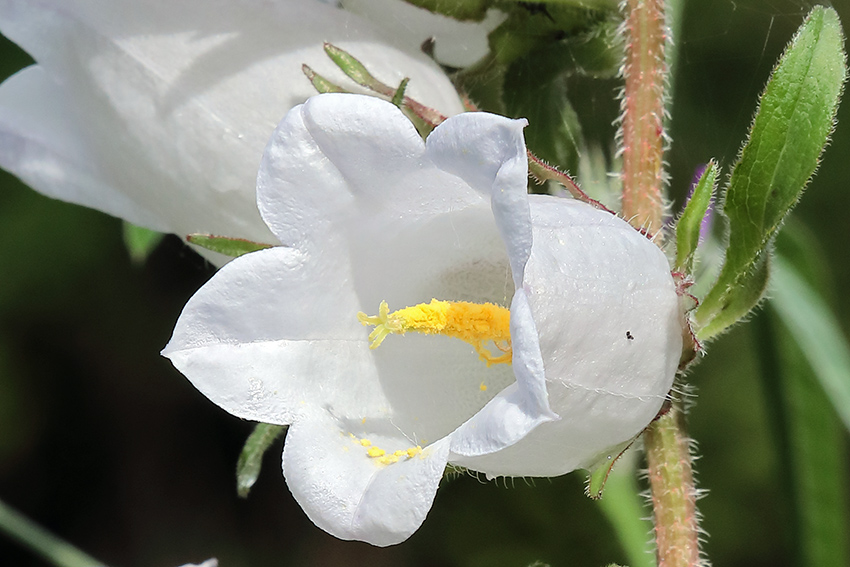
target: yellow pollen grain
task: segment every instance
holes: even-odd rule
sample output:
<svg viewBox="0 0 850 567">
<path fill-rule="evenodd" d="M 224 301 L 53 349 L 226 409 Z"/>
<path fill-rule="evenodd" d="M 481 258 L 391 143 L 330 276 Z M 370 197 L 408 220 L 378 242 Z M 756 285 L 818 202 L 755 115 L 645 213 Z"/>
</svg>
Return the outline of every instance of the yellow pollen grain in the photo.
<svg viewBox="0 0 850 567">
<path fill-rule="evenodd" d="M 359 442 L 362 446 L 367 447 L 371 446 L 371 441 L 367 439 L 360 439 Z"/>
<path fill-rule="evenodd" d="M 377 348 L 389 334 L 404 334 L 408 332 L 416 332 L 426 334 L 438 334 L 462 340 L 473 346 L 481 358 L 489 365 L 499 363 L 510 363 L 512 356 L 510 341 L 510 312 L 507 308 L 491 303 L 452 302 L 433 299 L 428 303 L 419 304 L 390 313 L 386 302 L 381 302 L 378 316 L 368 316 L 364 313 L 358 313 L 358 319 L 362 324 L 376 327 L 369 336 L 371 341 L 370 348 Z M 483 345 L 491 340 L 503 354 L 495 356 Z"/>
<path fill-rule="evenodd" d="M 381 457 L 385 455 L 385 451 L 384 450 L 377 447 L 372 447 L 367 451 L 367 455 L 372 458 L 376 458 Z"/>
<path fill-rule="evenodd" d="M 412 458 L 422 452 L 422 448 L 419 446 L 408 448 L 406 452 L 408 457 L 408 458 Z"/>
<path fill-rule="evenodd" d="M 479 386 L 479 390 L 483 392 L 485 392 L 487 389 L 487 385 L 482 382 Z"/>
</svg>

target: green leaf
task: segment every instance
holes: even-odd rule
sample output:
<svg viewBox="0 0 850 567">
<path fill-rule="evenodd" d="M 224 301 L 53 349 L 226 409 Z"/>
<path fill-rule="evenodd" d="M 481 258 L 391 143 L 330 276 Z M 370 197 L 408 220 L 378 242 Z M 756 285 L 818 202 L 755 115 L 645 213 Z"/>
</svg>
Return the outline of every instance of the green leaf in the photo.
<svg viewBox="0 0 850 567">
<path fill-rule="evenodd" d="M 138 264 L 144 262 L 151 253 L 162 240 L 165 235 L 162 233 L 128 223 L 129 222 L 123 222 L 123 239 L 132 261 Z"/>
<path fill-rule="evenodd" d="M 231 257 L 237 257 L 252 252 L 273 247 L 273 245 L 251 241 L 245 239 L 233 238 L 197 233 L 186 236 L 187 241 L 203 248 Z"/>
<path fill-rule="evenodd" d="M 457 20 L 468 20 L 481 21 L 485 16 L 488 8 L 493 4 L 494 0 L 407 0 L 407 2 L 414 5 L 425 9 L 434 13 L 441 14 Z"/>
<path fill-rule="evenodd" d="M 521 0 L 509 0 L 517 3 L 526 4 L 536 4 L 557 6 L 557 5 L 591 9 L 599 9 L 618 10 L 619 0 L 537 0 L 534 2 L 525 2 Z"/>
<path fill-rule="evenodd" d="M 717 178 L 719 174 L 719 169 L 715 161 L 711 160 L 706 167 L 685 207 L 683 212 L 676 225 L 676 270 L 688 274 L 693 274 L 694 257 L 698 245 L 702 223 L 712 199 Z"/>
<path fill-rule="evenodd" d="M 760 299 L 752 295 L 752 286 L 743 289 L 742 284 L 752 279 L 755 265 L 763 260 L 770 242 L 790 210 L 796 203 L 818 164 L 819 157 L 833 128 L 839 98 L 846 75 L 843 35 L 837 14 L 832 8 L 816 7 L 810 13 L 781 58 L 762 96 L 749 137 L 733 170 L 725 197 L 723 210 L 729 221 L 729 236 L 724 265 L 716 282 L 694 314 L 701 339 L 711 338 L 744 316 Z"/>
<path fill-rule="evenodd" d="M 618 75 L 624 56 L 624 35 L 620 33 L 619 22 L 606 20 L 601 22 L 586 33 L 580 34 L 563 42 L 565 50 L 564 56 L 576 72 L 580 74 L 597 78 L 610 78 Z"/>
<path fill-rule="evenodd" d="M 258 423 L 246 442 L 239 457 L 236 470 L 237 484 L 237 493 L 242 498 L 246 498 L 257 479 L 261 470 L 263 457 L 266 451 L 286 430 L 286 426 Z"/>
<path fill-rule="evenodd" d="M 840 421 L 830 409 L 828 400 L 806 361 L 803 350 L 786 328 L 778 331 L 779 339 L 777 343 L 780 365 L 778 376 L 780 393 L 782 399 L 788 451 L 787 472 L 792 487 L 791 492 L 795 514 L 796 541 L 795 550 L 801 557 L 800 564 L 822 567 L 843 567 L 848 564 L 847 543 L 847 521 L 844 509 L 846 498 L 844 483 L 844 443 Z"/>
<path fill-rule="evenodd" d="M 606 482 L 604 495 L 599 501 L 602 511 L 614 529 L 625 552 L 630 567 L 655 567 L 649 535 L 652 529 L 652 523 L 647 519 L 651 513 L 644 504 L 636 478 L 636 472 L 633 464 L 623 463 L 612 471 Z"/>
<path fill-rule="evenodd" d="M 850 431 L 850 348 L 838 322 L 829 308 L 821 298 L 790 264 L 781 257 L 777 257 L 771 281 L 771 305 L 793 338 L 800 346 L 805 357 L 845 426 Z"/>
<path fill-rule="evenodd" d="M 523 66 L 513 65 L 512 70 L 522 67 L 522 71 L 509 72 L 505 79 L 505 101 L 508 115 L 514 117 L 524 117 L 530 121 L 525 131 L 526 145 L 530 151 L 550 164 L 567 171 L 577 172 L 579 157 L 578 152 L 583 143 L 583 139 L 578 116 L 567 97 L 566 80 L 562 78 L 542 84 L 534 82 L 533 73 L 529 77 L 529 68 Z"/>
<path fill-rule="evenodd" d="M 791 300 L 791 306 L 803 320 L 811 315 L 805 312 L 812 307 L 806 299 L 817 295 L 807 281 L 784 257 L 778 257 L 771 287 L 773 297 L 766 317 L 760 317 L 756 328 L 762 330 L 762 374 L 778 444 L 782 469 L 781 478 L 791 518 L 792 538 L 789 547 L 796 556 L 795 564 L 823 567 L 840 567 L 848 564 L 846 501 L 846 490 L 844 485 L 843 436 L 840 419 L 830 407 L 830 396 L 825 394 L 823 377 L 814 364 L 815 356 L 829 354 L 821 352 L 809 352 L 810 347 L 829 331 L 801 342 L 798 327 L 801 319 L 785 317 L 778 307 L 788 307 L 787 300 Z M 796 307 L 796 294 L 802 292 L 805 304 Z M 834 398 L 832 406 L 840 411 L 841 407 Z M 795 283 L 787 287 L 786 277 L 790 277 Z M 847 365 L 844 377 L 846 383 L 850 372 Z M 776 295 L 778 289 L 782 297 L 777 302 Z"/>
<path fill-rule="evenodd" d="M 771 255 L 769 249 L 756 258 L 748 271 L 738 275 L 733 292 L 728 294 L 725 298 L 724 307 L 708 324 L 697 328 L 697 336 L 701 341 L 705 341 L 720 333 L 742 319 L 760 302 L 768 285 L 770 275 Z"/>
</svg>

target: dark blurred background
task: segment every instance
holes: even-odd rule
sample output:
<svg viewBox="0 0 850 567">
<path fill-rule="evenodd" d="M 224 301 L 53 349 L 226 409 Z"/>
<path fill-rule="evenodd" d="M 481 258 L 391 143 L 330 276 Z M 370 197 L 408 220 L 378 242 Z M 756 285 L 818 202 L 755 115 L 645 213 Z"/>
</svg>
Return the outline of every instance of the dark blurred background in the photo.
<svg viewBox="0 0 850 567">
<path fill-rule="evenodd" d="M 387 549 L 336 540 L 313 526 L 290 497 L 280 471 L 280 442 L 267 454 L 263 473 L 247 501 L 236 498 L 234 464 L 252 424 L 235 419 L 209 402 L 159 355 L 185 300 L 212 275 L 212 269 L 174 237 L 168 237 L 144 264 L 132 264 L 122 243 L 120 222 L 97 212 L 46 199 L 0 171 L 0 498 L 112 567 L 173 566 L 217 556 L 223 567 L 296 565 L 525 566 L 537 560 L 556 566 L 599 566 L 627 560 L 599 507 L 583 495 L 584 476 L 485 483 L 465 475 L 443 484 L 426 523 L 407 543 Z M 793 565 L 787 535 L 790 519 L 783 486 L 786 471 L 770 429 L 758 355 L 758 314 L 753 324 L 740 326 L 717 342 L 689 377 L 700 395 L 690 415 L 690 431 L 699 444 L 698 480 L 709 493 L 701 502 L 709 557 L 715 565 L 748 567 Z M 672 196 L 679 205 L 696 166 L 715 156 L 728 168 L 735 158 L 772 65 L 808 10 L 809 4 L 776 0 L 686 2 L 671 131 L 674 143 L 669 155 Z M 845 100 L 833 140 L 817 176 L 793 216 L 814 235 L 832 278 L 829 292 L 840 321 L 848 328 L 850 275 L 846 244 L 850 233 L 850 104 Z M 616 114 L 612 81 L 599 81 L 575 104 L 581 113 L 607 125 Z M 0 534 L 0 565 L 41 566 L 45 563 Z M 4 40 L 0 47 L 0 76 L 4 77 L 29 63 L 26 55 Z M 850 7 L 845 0 L 834 4 L 846 26 L 850 19 Z"/>
</svg>

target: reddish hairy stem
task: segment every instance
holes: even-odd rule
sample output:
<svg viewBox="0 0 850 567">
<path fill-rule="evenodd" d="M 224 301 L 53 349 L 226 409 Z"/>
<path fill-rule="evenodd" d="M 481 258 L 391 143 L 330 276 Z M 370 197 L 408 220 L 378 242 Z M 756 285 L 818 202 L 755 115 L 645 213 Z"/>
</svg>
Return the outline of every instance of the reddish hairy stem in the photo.
<svg viewBox="0 0 850 567">
<path fill-rule="evenodd" d="M 623 184 L 622 215 L 635 226 L 654 234 L 660 231 L 663 221 L 663 153 L 665 145 L 663 125 L 665 108 L 664 86 L 667 69 L 664 50 L 667 39 L 667 30 L 664 12 L 664 0 L 626 0 L 624 5 L 627 11 L 625 25 L 627 46 L 624 70 L 625 82 L 622 125 Z"/>
<path fill-rule="evenodd" d="M 658 567 L 693 567 L 701 565 L 698 534 L 698 519 L 689 440 L 685 432 L 684 415 L 679 404 L 675 404 L 668 412 L 655 420 L 647 429 L 644 435 L 654 518 Z"/>
<path fill-rule="evenodd" d="M 622 104 L 623 184 L 622 213 L 634 226 L 656 235 L 663 227 L 664 151 L 665 85 L 667 70 L 665 58 L 665 46 L 668 39 L 663 0 L 624 0 L 627 45 L 624 69 L 625 86 Z M 689 439 L 686 434 L 683 411 L 680 403 L 674 403 L 671 409 L 648 426 L 644 434 L 645 446 L 654 517 L 658 567 L 696 567 L 701 565 L 699 546 L 699 528 Z"/>
<path fill-rule="evenodd" d="M 582 201 L 591 205 L 598 209 L 614 214 L 613 212 L 600 202 L 589 197 L 578 185 L 572 177 L 554 167 L 547 164 L 528 150 L 529 172 L 536 182 L 543 184 L 547 180 L 553 180 L 559 183 L 576 199 Z"/>
</svg>

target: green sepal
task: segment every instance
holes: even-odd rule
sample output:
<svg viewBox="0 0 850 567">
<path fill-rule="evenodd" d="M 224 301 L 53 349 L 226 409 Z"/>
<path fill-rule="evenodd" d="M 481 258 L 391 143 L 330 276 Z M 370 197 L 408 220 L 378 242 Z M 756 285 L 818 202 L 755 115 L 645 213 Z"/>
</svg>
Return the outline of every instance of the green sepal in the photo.
<svg viewBox="0 0 850 567">
<path fill-rule="evenodd" d="M 132 262 L 138 264 L 143 263 L 163 239 L 164 234 L 153 230 L 131 224 L 127 222 L 123 222 L 122 230 L 124 243 L 129 253 Z"/>
<path fill-rule="evenodd" d="M 588 497 L 595 500 L 601 499 L 604 488 L 608 478 L 615 464 L 630 447 L 636 438 L 636 437 L 616 447 L 599 458 L 597 464 L 590 469 L 588 477 L 585 492 Z"/>
<path fill-rule="evenodd" d="M 692 275 L 695 254 L 699 241 L 702 222 L 710 205 L 719 173 L 719 169 L 715 161 L 711 160 L 706 167 L 685 207 L 685 208 L 676 225 L 676 271 Z"/>
<path fill-rule="evenodd" d="M 268 449 L 286 430 L 287 426 L 258 423 L 246 441 L 238 459 L 236 470 L 237 492 L 240 498 L 244 498 L 248 496 L 260 473 L 264 454 Z"/>
<path fill-rule="evenodd" d="M 399 86 L 396 90 L 391 99 L 392 104 L 400 108 L 402 108 L 404 102 L 405 92 L 408 84 L 410 80 L 407 76 L 401 82 Z"/>
<path fill-rule="evenodd" d="M 390 96 L 395 92 L 387 93 L 387 86 L 375 78 L 359 60 L 344 50 L 336 46 L 325 42 L 324 47 L 325 52 L 338 67 L 350 78 L 358 84 L 373 91 Z"/>
<path fill-rule="evenodd" d="M 246 239 L 232 238 L 198 233 L 187 235 L 186 239 L 188 242 L 206 249 L 215 252 L 232 257 L 238 257 L 248 253 L 264 249 L 272 248 L 273 245 L 251 241 Z"/>
<path fill-rule="evenodd" d="M 843 35 L 837 14 L 832 8 L 816 7 L 810 13 L 780 59 L 763 94 L 747 141 L 733 170 L 724 199 L 723 212 L 728 219 L 729 233 L 725 261 L 717 280 L 696 311 L 694 317 L 700 339 L 709 339 L 744 317 L 761 297 L 754 295 L 754 275 L 766 267 L 767 248 L 789 211 L 796 203 L 818 164 L 819 157 L 834 126 L 836 110 L 846 75 Z"/>
<path fill-rule="evenodd" d="M 345 93 L 349 92 L 340 86 L 333 83 L 317 73 L 313 69 L 304 63 L 302 66 L 302 71 L 309 80 L 319 94 L 330 93 Z"/>
</svg>

